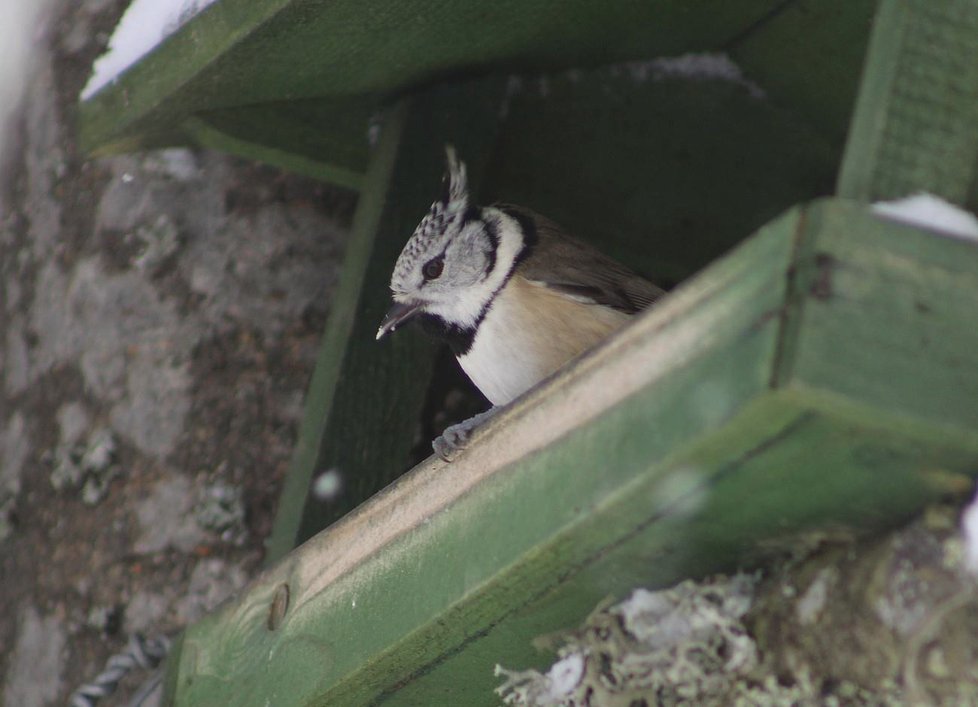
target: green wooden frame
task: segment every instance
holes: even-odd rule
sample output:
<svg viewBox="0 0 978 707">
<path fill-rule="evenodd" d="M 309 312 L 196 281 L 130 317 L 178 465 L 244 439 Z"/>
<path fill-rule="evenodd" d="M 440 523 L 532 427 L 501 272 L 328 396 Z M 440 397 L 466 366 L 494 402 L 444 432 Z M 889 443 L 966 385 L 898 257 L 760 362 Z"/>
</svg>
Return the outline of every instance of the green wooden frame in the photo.
<svg viewBox="0 0 978 707">
<path fill-rule="evenodd" d="M 366 0 L 223 0 L 210 6 L 120 77 L 80 106 L 80 142 L 85 150 L 98 154 L 194 143 L 272 163 L 357 189 L 369 166 L 368 123 L 401 96 L 438 83 L 499 72 L 506 75 L 578 69 L 689 52 L 724 50 L 771 92 L 773 101 L 806 120 L 829 141 L 842 143 L 857 85 L 855 70 L 863 59 L 868 23 L 878 0 L 729 0 L 720 5 L 706 0 L 610 0 L 598 6 L 589 0 L 498 0 L 494 3 Z"/>
<path fill-rule="evenodd" d="M 684 577 L 733 567 L 761 545 L 829 526 L 864 533 L 906 519 L 926 501 L 966 487 L 978 464 L 978 328 L 952 330 L 952 323 L 971 316 L 978 301 L 978 244 L 887 223 L 857 204 L 829 201 L 794 210 L 692 280 L 617 336 L 524 398 L 480 435 L 472 448 L 452 464 L 429 460 L 262 575 L 241 598 L 187 630 L 171 676 L 176 704 L 370 704 L 392 698 L 398 704 L 492 704 L 492 664 L 538 665 L 547 657 L 533 650 L 533 638 L 572 625 L 606 596 L 620 596 L 636 585 L 665 585 Z M 273 600 L 284 593 L 290 598 L 285 611 Z"/>
<path fill-rule="evenodd" d="M 433 3 L 415 0 L 376 15 L 347 41 L 339 34 L 364 18 L 364 4 L 348 0 L 221 0 L 113 88 L 82 108 L 86 144 L 107 151 L 190 139 L 272 161 L 362 190 L 354 234 L 310 396 L 300 441 L 269 552 L 277 562 L 235 600 L 185 631 L 167 666 L 166 699 L 177 704 L 490 704 L 494 662 L 541 666 L 553 657 L 533 649 L 533 638 L 574 625 L 601 600 L 640 585 L 660 585 L 749 562 L 762 550 L 812 531 L 870 532 L 903 521 L 932 499 L 968 488 L 978 467 L 978 326 L 978 243 L 883 221 L 864 202 L 928 189 L 960 205 L 978 205 L 978 0 L 891 0 L 879 7 L 835 198 L 793 208 L 687 282 L 622 332 L 520 400 L 480 433 L 470 449 L 450 466 L 431 458 L 319 534 L 315 532 L 401 471 L 432 373 L 432 345 L 407 330 L 382 348 L 371 337 L 387 299 L 382 283 L 409 227 L 421 216 L 439 175 L 441 145 L 453 141 L 468 158 L 475 186 L 558 213 L 565 201 L 537 185 L 557 183 L 544 151 L 521 163 L 556 121 L 543 103 L 516 105 L 507 127 L 499 109 L 507 90 L 503 78 L 457 79 L 486 71 L 559 69 L 710 47 L 725 47 L 792 114 L 805 116 L 806 166 L 833 172 L 855 89 L 850 67 L 861 56 L 873 0 L 838 3 L 743 1 L 706 13 L 704 4 L 619 2 L 603 15 L 583 0 L 563 5 L 559 23 L 546 1 L 457 6 L 458 12 L 425 14 Z M 316 507 L 306 496 L 313 473 L 336 467 L 355 488 L 344 506 Z M 633 252 L 626 219 L 592 219 L 567 211 L 591 239 L 606 240 L 603 225 L 625 234 L 606 246 Z M 371 116 L 384 118 L 380 144 L 370 153 L 362 128 Z M 598 182 L 597 164 L 621 158 L 591 154 L 578 178 Z M 315 76 L 305 66 L 348 67 L 359 60 L 362 70 Z M 518 5 L 525 21 L 513 33 L 508 21 Z M 671 270 L 700 265 L 706 249 Z M 286 136 L 269 120 L 281 107 Z M 615 129 L 597 112 L 593 124 Z"/>
</svg>

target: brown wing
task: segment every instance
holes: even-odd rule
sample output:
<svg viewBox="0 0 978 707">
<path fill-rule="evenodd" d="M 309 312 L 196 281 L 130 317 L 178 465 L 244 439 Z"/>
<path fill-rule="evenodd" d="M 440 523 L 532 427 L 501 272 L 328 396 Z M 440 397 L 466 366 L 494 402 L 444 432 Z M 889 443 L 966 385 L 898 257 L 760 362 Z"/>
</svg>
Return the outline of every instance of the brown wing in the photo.
<svg viewBox="0 0 978 707">
<path fill-rule="evenodd" d="M 525 278 L 578 299 L 592 302 L 632 314 L 645 309 L 663 294 L 664 290 L 638 275 L 626 267 L 587 244 L 566 234 L 553 222 L 526 208 L 508 204 L 497 204 L 498 208 L 519 221 L 528 237 L 529 256 L 522 259 L 515 271 Z"/>
</svg>

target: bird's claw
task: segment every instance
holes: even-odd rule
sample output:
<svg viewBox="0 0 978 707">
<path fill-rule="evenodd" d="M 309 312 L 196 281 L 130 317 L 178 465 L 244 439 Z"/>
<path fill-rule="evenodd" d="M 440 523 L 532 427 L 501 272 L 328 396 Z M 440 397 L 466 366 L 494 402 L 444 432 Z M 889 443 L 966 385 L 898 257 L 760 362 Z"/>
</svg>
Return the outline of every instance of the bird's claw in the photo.
<svg viewBox="0 0 978 707">
<path fill-rule="evenodd" d="M 447 427 L 444 432 L 433 440 L 432 446 L 436 454 L 446 462 L 450 462 L 457 458 L 468 445 L 473 436 L 473 432 L 494 414 L 496 407 L 484 412 L 465 420 Z"/>
</svg>

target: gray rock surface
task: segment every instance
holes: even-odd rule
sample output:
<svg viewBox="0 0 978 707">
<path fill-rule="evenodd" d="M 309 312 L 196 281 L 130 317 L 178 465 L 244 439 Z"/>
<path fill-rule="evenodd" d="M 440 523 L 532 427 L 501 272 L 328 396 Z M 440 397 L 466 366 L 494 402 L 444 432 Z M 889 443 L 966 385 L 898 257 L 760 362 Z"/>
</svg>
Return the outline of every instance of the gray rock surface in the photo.
<svg viewBox="0 0 978 707">
<path fill-rule="evenodd" d="M 17 639 L 9 659 L 8 678 L 3 690 L 4 704 L 21 707 L 40 707 L 52 703 L 62 691 L 67 639 L 62 622 L 55 616 L 41 616 L 33 606 L 23 608 Z"/>
<path fill-rule="evenodd" d="M 38 52 L 24 80 L 24 101 L 0 144 L 0 440 L 0 693 L 7 705 L 64 704 L 72 690 L 101 671 L 108 656 L 124 648 L 130 632 L 172 634 L 242 586 L 258 568 L 294 443 L 303 400 L 328 312 L 355 197 L 350 193 L 221 154 L 188 148 L 90 159 L 79 152 L 74 131 L 74 106 L 89 69 L 125 6 L 124 0 L 54 0 L 38 26 L 25 29 Z"/>
</svg>

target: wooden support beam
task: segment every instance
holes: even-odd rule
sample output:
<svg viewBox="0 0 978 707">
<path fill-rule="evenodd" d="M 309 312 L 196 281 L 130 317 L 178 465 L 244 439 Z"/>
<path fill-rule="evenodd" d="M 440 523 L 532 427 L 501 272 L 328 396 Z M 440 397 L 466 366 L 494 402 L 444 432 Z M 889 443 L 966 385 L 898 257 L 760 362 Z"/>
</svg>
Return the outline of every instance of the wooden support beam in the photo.
<svg viewBox="0 0 978 707">
<path fill-rule="evenodd" d="M 969 486 L 978 465 L 978 331 L 971 324 L 978 301 L 978 244 L 883 221 L 854 203 L 824 202 L 790 212 L 687 283 L 625 330 L 523 398 L 490 425 L 454 464 L 428 460 L 256 579 L 238 598 L 189 629 L 169 664 L 168 699 L 178 704 L 236 705 L 495 704 L 493 664 L 543 665 L 553 658 L 532 648 L 533 638 L 576 625 L 603 597 L 621 597 L 637 585 L 661 586 L 685 577 L 736 567 L 760 547 L 825 527 L 863 533 L 902 521 L 934 498 Z"/>
<path fill-rule="evenodd" d="M 444 145 L 451 142 L 466 156 L 471 180 L 476 191 L 498 118 L 503 82 L 491 79 L 434 88 L 402 100 L 388 113 L 364 183 L 320 355 L 310 387 L 298 444 L 282 495 L 268 550 L 269 561 L 274 561 L 395 479 L 410 467 L 410 450 L 416 442 L 420 415 L 431 378 L 435 348 L 433 342 L 413 327 L 381 343 L 375 341 L 376 328 L 390 304 L 389 277 L 398 254 L 438 192 L 444 168 Z M 335 469 L 342 481 L 341 493 L 334 499 L 317 499 L 307 492 L 315 474 Z"/>
<path fill-rule="evenodd" d="M 216 128 L 210 122 L 198 117 L 192 117 L 183 122 L 183 129 L 197 146 L 222 151 L 243 158 L 257 161 L 353 190 L 359 189 L 363 176 L 358 170 L 338 165 L 336 160 L 321 161 L 305 153 L 272 147 L 270 143 L 264 143 L 246 138 L 242 138 Z M 277 127 L 282 127 L 280 120 Z M 365 132 L 362 125 L 361 132 Z"/>
<path fill-rule="evenodd" d="M 104 152 L 136 149 L 151 140 L 165 140 L 189 116 L 201 111 L 241 108 L 272 102 L 357 96 L 386 100 L 445 77 L 474 76 L 492 69 L 535 70 L 594 65 L 718 46 L 764 17 L 784 0 L 728 0 L 719 6 L 712 0 L 609 0 L 599 6 L 590 0 L 498 0 L 494 2 L 427 0 L 222 0 L 207 7 L 117 80 L 82 104 L 80 140 L 85 150 Z"/>
<path fill-rule="evenodd" d="M 919 191 L 928 191 L 954 203 L 978 210 L 978 11 L 978 0 L 884 0 L 880 5 L 870 43 L 859 96 L 837 189 L 839 196 L 872 201 L 900 198 Z"/>
<path fill-rule="evenodd" d="M 370 122 L 373 115 L 382 115 L 375 100 L 361 97 L 271 102 L 248 106 L 197 112 L 182 123 L 182 129 L 199 145 L 275 165 L 288 170 L 354 189 L 359 189 L 368 164 Z"/>
</svg>

